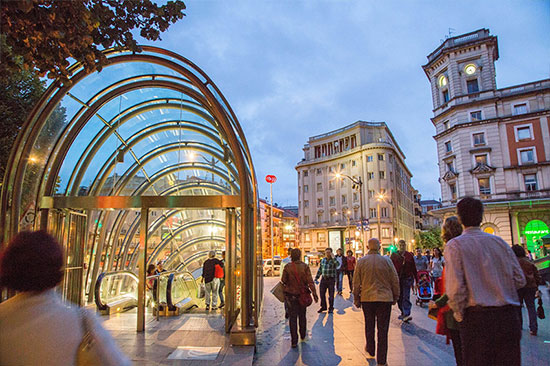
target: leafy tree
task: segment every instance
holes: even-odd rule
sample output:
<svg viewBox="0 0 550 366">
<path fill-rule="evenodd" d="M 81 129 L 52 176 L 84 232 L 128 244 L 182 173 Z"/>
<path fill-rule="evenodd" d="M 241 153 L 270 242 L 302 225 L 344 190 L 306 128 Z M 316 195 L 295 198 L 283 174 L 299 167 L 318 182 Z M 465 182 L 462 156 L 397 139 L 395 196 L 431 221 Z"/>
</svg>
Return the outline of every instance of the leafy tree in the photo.
<svg viewBox="0 0 550 366">
<path fill-rule="evenodd" d="M 70 75 L 69 67 L 71 59 L 81 62 L 87 71 L 101 70 L 107 61 L 101 50 L 113 47 L 120 49 L 125 48 L 138 52 L 140 51 L 131 31 L 137 28 L 143 38 L 153 41 L 160 39 L 160 33 L 166 30 L 171 24 L 184 17 L 185 4 L 181 0 L 167 1 L 165 5 L 160 6 L 149 0 L 79 0 L 69 1 L 47 0 L 0 1 L 1 18 L 2 58 L 0 69 L 1 74 L 13 72 L 22 68 L 26 70 L 36 70 L 38 75 L 67 82 Z"/>
<path fill-rule="evenodd" d="M 441 238 L 441 230 L 439 227 L 435 227 L 428 230 L 419 232 L 415 235 L 415 239 L 417 247 L 420 247 L 424 249 L 432 249 L 438 247 L 440 248 L 443 247 L 443 242 Z"/>
</svg>

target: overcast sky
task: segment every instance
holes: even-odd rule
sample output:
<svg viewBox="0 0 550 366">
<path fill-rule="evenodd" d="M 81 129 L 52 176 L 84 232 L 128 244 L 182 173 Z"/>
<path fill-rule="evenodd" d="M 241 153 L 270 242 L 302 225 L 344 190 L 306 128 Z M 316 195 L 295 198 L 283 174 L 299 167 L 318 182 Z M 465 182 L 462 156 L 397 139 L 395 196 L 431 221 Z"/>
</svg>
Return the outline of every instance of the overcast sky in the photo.
<svg viewBox="0 0 550 366">
<path fill-rule="evenodd" d="M 433 116 L 429 83 L 421 67 L 427 61 L 426 56 L 439 46 L 451 27 L 454 36 L 481 28 L 489 28 L 492 34 L 498 36 L 500 58 L 496 63 L 498 88 L 550 77 L 550 0 L 418 1 L 316 0 L 304 1 L 224 1 L 186 0 L 186 17 L 162 35 L 163 40 L 153 44 L 179 53 L 194 62 L 210 76 L 231 104 L 243 128 L 252 153 L 262 198 L 269 196 L 269 186 L 264 179 L 267 173 L 279 177 L 274 186 L 274 200 L 282 205 L 297 205 L 297 177 L 294 167 L 303 157 L 302 149 L 309 137 L 334 130 L 359 120 L 386 122 L 406 155 L 406 163 L 413 174 L 413 186 L 420 191 L 424 199 L 440 198 L 434 128 L 429 118 Z"/>
</svg>

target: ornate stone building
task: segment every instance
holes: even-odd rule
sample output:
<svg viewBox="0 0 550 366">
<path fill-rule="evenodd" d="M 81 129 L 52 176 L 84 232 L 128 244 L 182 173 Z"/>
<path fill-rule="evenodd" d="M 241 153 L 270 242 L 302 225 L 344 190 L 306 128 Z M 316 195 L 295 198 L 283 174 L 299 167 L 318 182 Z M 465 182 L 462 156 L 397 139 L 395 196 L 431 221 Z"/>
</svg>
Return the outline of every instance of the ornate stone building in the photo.
<svg viewBox="0 0 550 366">
<path fill-rule="evenodd" d="M 490 34 L 489 29 L 481 29 L 470 33 L 447 39 L 428 56 L 428 62 L 423 68 L 430 82 L 433 100 L 434 116 L 431 121 L 435 125 L 443 208 L 436 211 L 443 216 L 453 214 L 457 200 L 465 196 L 473 196 L 481 199 L 485 202 L 486 212 L 482 228 L 486 231 L 501 236 L 511 244 L 523 243 L 533 252 L 542 255 L 540 237 L 549 233 L 550 216 L 550 79 L 536 81 L 504 88 L 497 88 L 496 81 L 495 62 L 499 57 L 497 37 Z"/>
<path fill-rule="evenodd" d="M 405 164 L 405 157 L 385 122 L 369 122 L 359 121 L 343 128 L 310 138 L 304 148 L 304 158 L 297 164 L 299 200 L 300 245 L 306 253 L 320 251 L 329 246 L 336 248 L 340 247 L 362 253 L 364 249 L 363 244 L 371 237 L 381 237 L 382 246 L 387 249 L 397 239 L 404 239 L 410 243 L 414 236 L 414 217 L 412 175 Z M 363 217 L 369 221 L 361 235 L 361 205 L 363 209 Z M 353 183 L 352 178 L 357 182 L 361 179 L 362 187 Z"/>
</svg>

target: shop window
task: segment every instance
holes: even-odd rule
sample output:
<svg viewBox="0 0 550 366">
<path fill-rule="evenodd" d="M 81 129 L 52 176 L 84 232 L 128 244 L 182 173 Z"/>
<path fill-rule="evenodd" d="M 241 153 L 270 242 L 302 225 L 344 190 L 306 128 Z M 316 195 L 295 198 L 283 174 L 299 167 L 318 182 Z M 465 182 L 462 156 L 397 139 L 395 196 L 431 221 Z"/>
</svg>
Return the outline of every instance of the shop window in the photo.
<svg viewBox="0 0 550 366">
<path fill-rule="evenodd" d="M 538 190 L 538 186 L 536 174 L 528 174 L 524 175 L 524 182 L 526 191 L 534 191 Z"/>
</svg>

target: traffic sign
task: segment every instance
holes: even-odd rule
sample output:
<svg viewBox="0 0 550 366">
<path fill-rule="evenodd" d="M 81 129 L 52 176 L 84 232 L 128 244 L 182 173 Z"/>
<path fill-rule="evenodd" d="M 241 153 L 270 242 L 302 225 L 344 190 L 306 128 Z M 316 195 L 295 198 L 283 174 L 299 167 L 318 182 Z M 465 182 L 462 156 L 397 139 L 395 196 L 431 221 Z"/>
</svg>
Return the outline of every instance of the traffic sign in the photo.
<svg viewBox="0 0 550 366">
<path fill-rule="evenodd" d="M 277 179 L 276 176 L 272 175 L 267 175 L 265 179 L 266 179 L 266 182 L 271 183 L 275 183 Z"/>
</svg>

